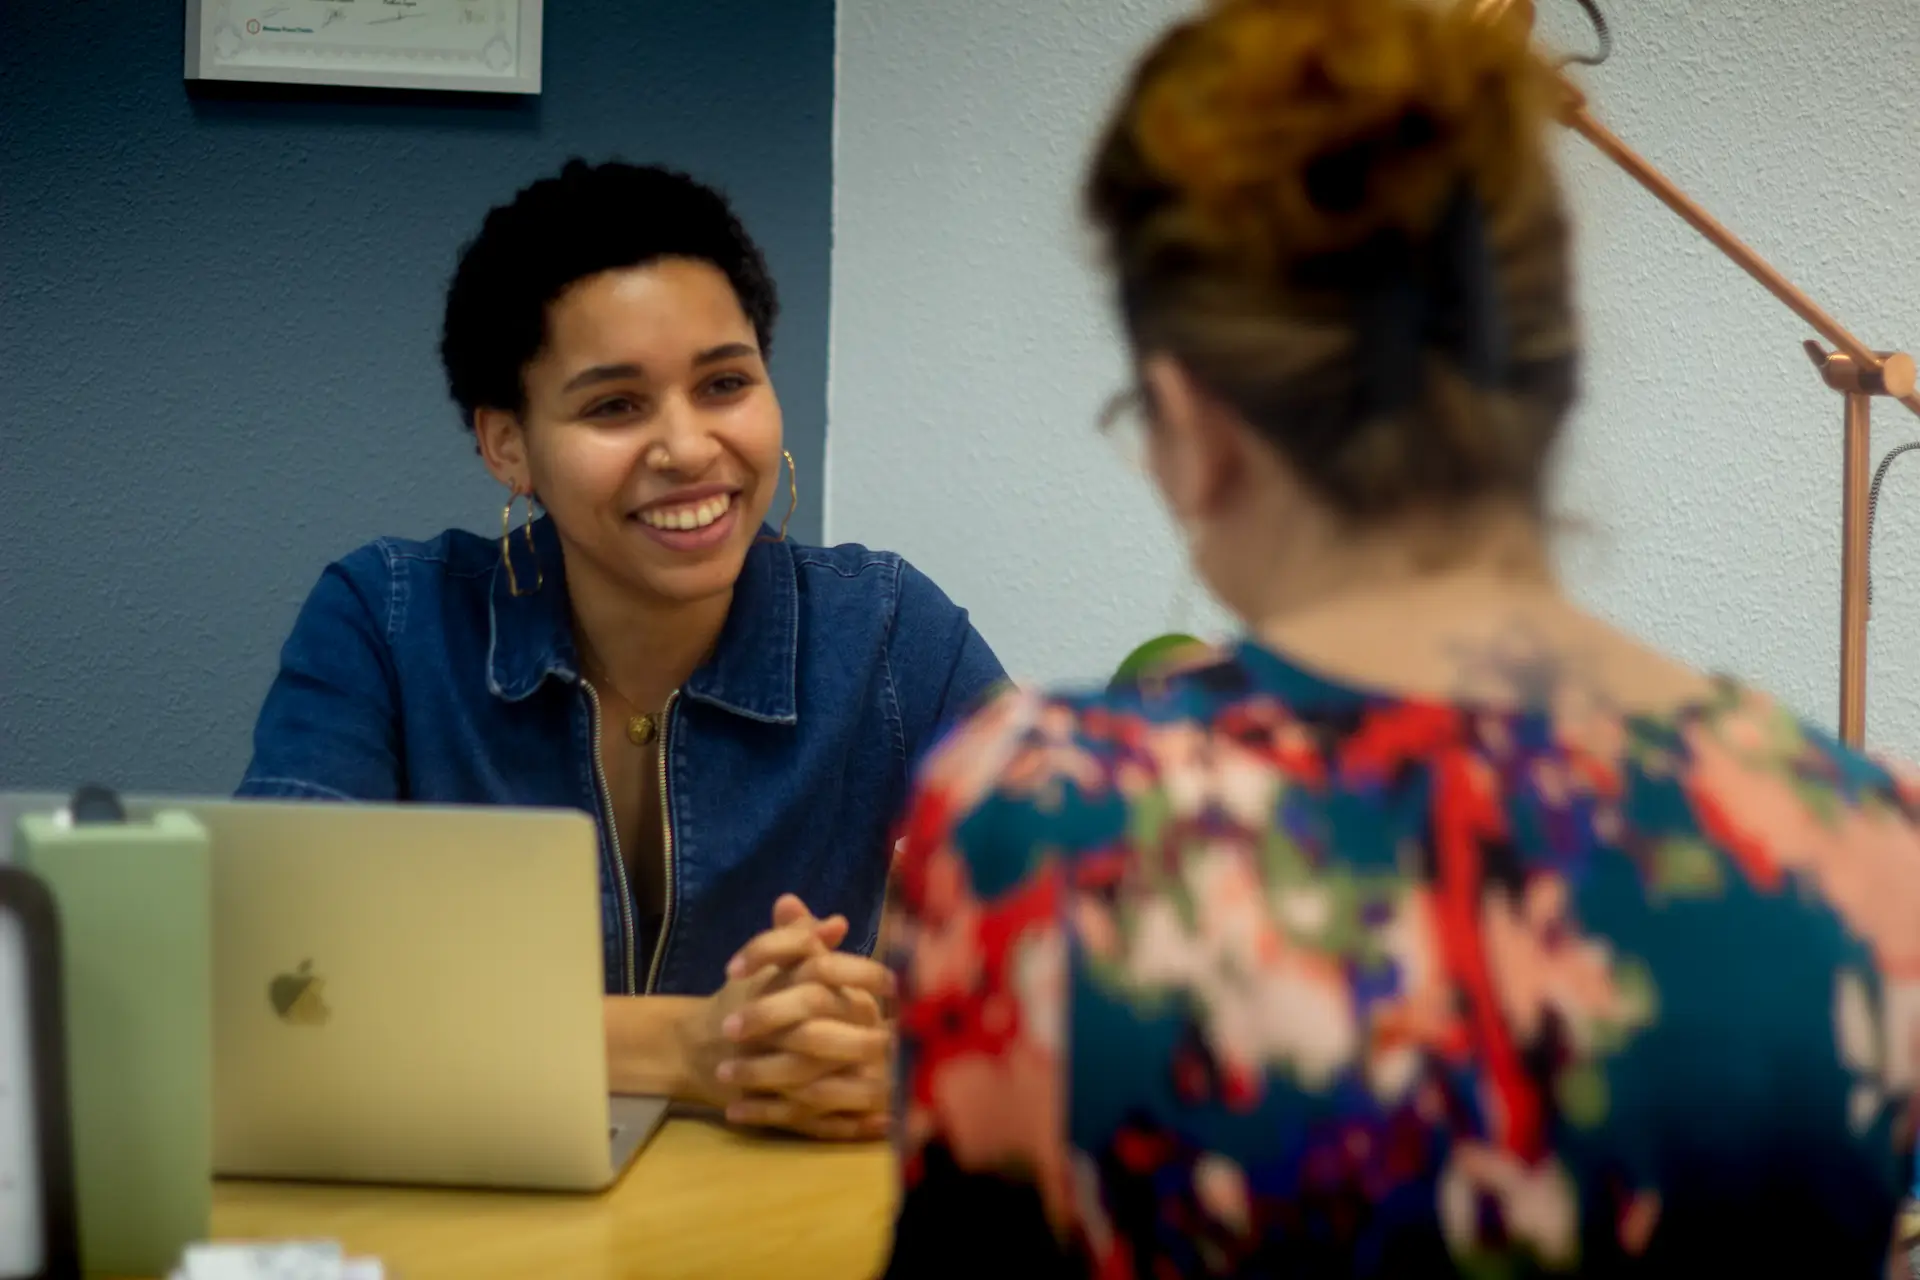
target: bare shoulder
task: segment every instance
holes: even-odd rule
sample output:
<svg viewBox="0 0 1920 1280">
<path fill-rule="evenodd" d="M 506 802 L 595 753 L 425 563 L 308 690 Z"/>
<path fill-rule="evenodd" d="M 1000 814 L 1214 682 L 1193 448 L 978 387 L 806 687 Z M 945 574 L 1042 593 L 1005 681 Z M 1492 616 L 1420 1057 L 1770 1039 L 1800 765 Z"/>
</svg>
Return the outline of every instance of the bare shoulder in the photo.
<svg viewBox="0 0 1920 1280">
<path fill-rule="evenodd" d="M 1584 651 L 1592 655 L 1592 678 L 1601 693 L 1623 711 L 1657 714 L 1700 703 L 1725 679 L 1724 674 L 1704 672 L 1597 618 L 1580 613 L 1583 624 L 1571 640 L 1574 652 Z"/>
</svg>

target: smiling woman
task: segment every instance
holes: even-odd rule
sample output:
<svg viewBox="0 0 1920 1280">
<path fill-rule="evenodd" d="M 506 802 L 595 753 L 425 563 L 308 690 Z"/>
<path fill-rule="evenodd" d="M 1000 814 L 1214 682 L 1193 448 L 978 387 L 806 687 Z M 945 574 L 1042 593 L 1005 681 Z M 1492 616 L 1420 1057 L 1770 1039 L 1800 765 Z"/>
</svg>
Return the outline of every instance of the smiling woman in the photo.
<svg viewBox="0 0 1920 1280">
<path fill-rule="evenodd" d="M 383 539 L 329 566 L 303 609 L 259 718 L 243 796 L 580 807 L 600 823 L 610 1065 L 615 1087 L 724 1105 L 737 1120 L 829 1136 L 868 1136 L 883 1127 L 885 1030 L 877 1024 L 889 976 L 870 960 L 888 865 L 889 831 L 915 757 L 1003 677 L 998 662 L 959 608 L 900 557 L 859 547 L 807 548 L 784 536 L 797 496 L 768 365 L 778 299 L 760 252 L 719 193 L 663 168 L 575 162 L 493 211 L 463 255 L 448 294 L 442 349 L 450 389 L 488 470 L 509 492 L 498 543 L 456 530 L 425 543 Z"/>
</svg>

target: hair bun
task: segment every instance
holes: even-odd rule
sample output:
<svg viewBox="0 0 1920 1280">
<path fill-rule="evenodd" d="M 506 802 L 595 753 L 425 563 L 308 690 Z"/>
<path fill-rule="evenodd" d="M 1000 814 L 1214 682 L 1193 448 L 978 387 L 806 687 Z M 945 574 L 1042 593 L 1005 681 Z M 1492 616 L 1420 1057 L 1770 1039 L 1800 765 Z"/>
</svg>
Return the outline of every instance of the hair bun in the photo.
<svg viewBox="0 0 1920 1280">
<path fill-rule="evenodd" d="M 1191 23 L 1163 49 L 1164 62 L 1141 95 L 1132 127 L 1142 160 L 1171 188 L 1192 234 L 1258 269 L 1360 245 L 1383 231 L 1429 232 L 1463 181 L 1470 182 L 1497 226 L 1507 210 L 1543 185 L 1544 154 L 1538 140 L 1550 79 L 1519 24 L 1480 22 L 1450 0 L 1215 0 L 1204 17 Z"/>
</svg>

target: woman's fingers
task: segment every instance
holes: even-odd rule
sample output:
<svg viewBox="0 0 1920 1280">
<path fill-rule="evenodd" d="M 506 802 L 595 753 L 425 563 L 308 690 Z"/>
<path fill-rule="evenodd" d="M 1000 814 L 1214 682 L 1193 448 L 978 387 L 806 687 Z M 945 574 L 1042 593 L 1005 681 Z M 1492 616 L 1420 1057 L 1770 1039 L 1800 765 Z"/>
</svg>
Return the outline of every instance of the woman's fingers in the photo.
<svg viewBox="0 0 1920 1280">
<path fill-rule="evenodd" d="M 737 1044 L 763 1041 L 814 1020 L 827 1020 L 845 1023 L 856 1028 L 875 1028 L 882 1024 L 874 994 L 850 985 L 854 981 L 864 981 L 887 987 L 893 979 L 883 968 L 878 976 L 859 970 L 846 971 L 847 983 L 808 982 L 770 988 L 729 1016 L 721 1027 L 725 1037 Z"/>
<path fill-rule="evenodd" d="M 832 1065 L 819 1063 L 802 1055 L 790 1053 L 771 1053 L 752 1057 L 731 1059 L 722 1064 L 715 1075 L 722 1083 L 744 1094 L 774 1095 L 782 1096 L 833 1069 Z"/>
<path fill-rule="evenodd" d="M 735 1124 L 782 1128 L 819 1135 L 825 1121 L 853 1121 L 852 1132 L 875 1137 L 885 1132 L 888 1115 L 889 1077 L 883 1065 L 874 1064 L 837 1070 L 780 1092 L 746 1092 L 728 1105 L 726 1115 Z M 846 1124 L 824 1124 L 827 1128 L 847 1130 Z"/>
<path fill-rule="evenodd" d="M 819 1114 L 863 1114 L 886 1111 L 889 1099 L 888 1083 L 884 1073 L 867 1068 L 854 1068 L 826 1075 L 786 1093 L 785 1098 Z"/>
<path fill-rule="evenodd" d="M 869 1027 L 882 1025 L 884 1018 L 879 999 L 867 991 L 844 988 L 840 991 L 848 1006 L 848 1021 L 858 1026 Z"/>
<path fill-rule="evenodd" d="M 831 989 L 810 983 L 775 990 L 752 1001 L 727 1019 L 722 1029 L 727 1038 L 737 1044 L 764 1041 L 814 1019 L 836 1019 L 848 1011 L 845 1001 Z"/>
<path fill-rule="evenodd" d="M 845 917 L 837 914 L 823 919 L 816 918 L 803 900 L 796 895 L 788 893 L 777 899 L 772 912 L 772 924 L 775 929 L 795 924 L 810 923 L 814 926 L 828 949 L 835 949 L 843 943 L 851 926 Z"/>
<path fill-rule="evenodd" d="M 828 954 L 830 949 L 822 939 L 816 922 L 808 917 L 763 932 L 752 939 L 729 962 L 725 973 L 730 980 L 740 980 L 770 967 L 791 968 L 809 958 Z"/>
<path fill-rule="evenodd" d="M 775 1053 L 796 1055 L 835 1066 L 885 1063 L 891 1045 L 893 1035 L 889 1029 L 877 1026 L 859 1026 L 845 1021 L 821 1019 L 803 1023 L 771 1041 L 769 1046 Z"/>
<path fill-rule="evenodd" d="M 775 902 L 772 913 L 772 924 L 777 928 L 803 920 L 812 918 L 812 911 L 803 900 L 795 894 L 782 894 Z"/>
<path fill-rule="evenodd" d="M 744 1093 L 789 1091 L 845 1067 L 884 1067 L 890 1043 L 889 1033 L 877 1028 L 859 1028 L 843 1022 L 813 1021 L 802 1025 L 770 1041 L 768 1052 L 730 1058 L 717 1069 L 716 1079 Z"/>
<path fill-rule="evenodd" d="M 893 971 L 875 960 L 850 953 L 835 951 L 809 957 L 797 966 L 790 978 L 790 985 L 813 983 L 841 989 L 850 993 L 863 992 L 877 999 L 892 999 L 897 988 Z"/>
<path fill-rule="evenodd" d="M 792 1103 L 772 1099 L 743 1101 L 729 1107 L 727 1113 L 729 1122 L 744 1126 L 783 1130 L 826 1141 L 854 1142 L 878 1140 L 888 1135 L 891 1117 L 883 1111 L 862 1115 L 820 1115 Z"/>
<path fill-rule="evenodd" d="M 756 936 L 729 961 L 725 973 L 730 980 L 738 980 L 770 966 L 790 967 L 809 957 L 830 954 L 844 942 L 850 925 L 844 916 L 836 915 L 824 920 L 815 919 L 798 898 L 788 894 L 775 905 L 774 927 Z"/>
</svg>

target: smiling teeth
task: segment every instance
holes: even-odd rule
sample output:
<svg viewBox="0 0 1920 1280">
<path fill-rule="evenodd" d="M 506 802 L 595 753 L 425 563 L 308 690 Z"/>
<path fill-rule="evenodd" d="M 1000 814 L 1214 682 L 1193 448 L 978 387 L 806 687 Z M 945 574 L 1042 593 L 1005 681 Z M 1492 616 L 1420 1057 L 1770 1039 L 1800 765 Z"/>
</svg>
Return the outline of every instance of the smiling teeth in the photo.
<svg viewBox="0 0 1920 1280">
<path fill-rule="evenodd" d="M 673 531 L 691 531 L 708 527 L 727 513 L 732 503 L 732 495 L 721 495 L 689 506 L 643 511 L 639 516 L 642 522 L 659 529 Z"/>
</svg>

